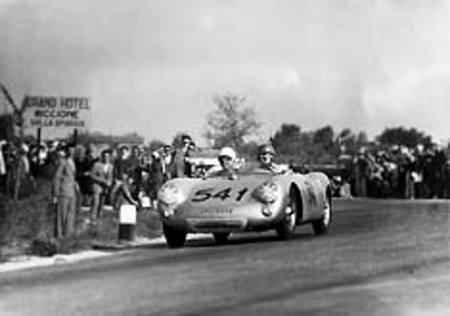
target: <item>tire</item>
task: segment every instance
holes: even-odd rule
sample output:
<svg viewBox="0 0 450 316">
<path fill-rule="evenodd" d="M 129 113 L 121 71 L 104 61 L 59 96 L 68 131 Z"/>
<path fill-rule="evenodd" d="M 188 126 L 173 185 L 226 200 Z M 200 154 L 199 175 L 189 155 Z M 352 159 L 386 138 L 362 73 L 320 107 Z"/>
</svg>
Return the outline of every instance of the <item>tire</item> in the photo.
<svg viewBox="0 0 450 316">
<path fill-rule="evenodd" d="M 186 231 L 168 225 L 163 223 L 163 233 L 169 248 L 179 248 L 184 246 L 186 239 L 187 234 Z"/>
<path fill-rule="evenodd" d="M 230 234 L 229 232 L 216 232 L 218 233 L 213 233 L 213 237 L 214 237 L 216 243 L 219 244 L 226 244 L 228 241 Z"/>
<path fill-rule="evenodd" d="M 297 218 L 297 210 L 299 209 L 298 200 L 295 190 L 291 188 L 289 194 L 289 199 L 286 207 L 284 216 L 276 228 L 276 231 L 278 235 L 282 240 L 286 240 L 291 239 L 294 235 L 296 226 Z"/>
<path fill-rule="evenodd" d="M 331 196 L 327 193 L 326 205 L 325 209 L 324 214 L 320 219 L 312 221 L 312 226 L 315 234 L 318 235 L 323 235 L 327 233 L 331 223 L 332 215 L 332 201 Z"/>
</svg>

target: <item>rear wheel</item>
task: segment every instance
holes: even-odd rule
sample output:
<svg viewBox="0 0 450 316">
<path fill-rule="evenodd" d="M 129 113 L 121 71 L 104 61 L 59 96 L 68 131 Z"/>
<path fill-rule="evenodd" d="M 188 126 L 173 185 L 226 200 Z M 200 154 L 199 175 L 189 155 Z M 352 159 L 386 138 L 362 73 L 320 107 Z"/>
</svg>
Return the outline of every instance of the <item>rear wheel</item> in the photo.
<svg viewBox="0 0 450 316">
<path fill-rule="evenodd" d="M 322 235 L 327 233 L 330 225 L 331 224 L 332 210 L 332 202 L 331 197 L 328 193 L 327 196 L 325 204 L 324 214 L 320 219 L 312 221 L 312 226 L 315 234 L 318 235 Z"/>
<path fill-rule="evenodd" d="M 229 238 L 230 234 L 229 232 L 216 232 L 218 233 L 213 233 L 213 236 L 217 244 L 223 244 L 227 243 Z"/>
<path fill-rule="evenodd" d="M 288 203 L 284 211 L 284 216 L 278 225 L 276 229 L 278 236 L 282 239 L 286 240 L 292 238 L 295 232 L 296 223 L 297 219 L 297 210 L 299 209 L 298 198 L 294 189 L 292 187 L 290 190 Z"/>
<path fill-rule="evenodd" d="M 167 243 L 170 248 L 179 248 L 184 246 L 186 239 L 187 234 L 186 231 L 168 225 L 163 223 L 163 233 Z"/>
</svg>

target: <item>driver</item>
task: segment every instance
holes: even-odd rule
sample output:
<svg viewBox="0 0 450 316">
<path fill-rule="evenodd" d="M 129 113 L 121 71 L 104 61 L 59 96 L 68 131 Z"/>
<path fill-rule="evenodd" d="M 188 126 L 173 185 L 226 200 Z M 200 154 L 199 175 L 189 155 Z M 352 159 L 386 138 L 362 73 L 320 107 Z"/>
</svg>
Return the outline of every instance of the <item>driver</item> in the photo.
<svg viewBox="0 0 450 316">
<path fill-rule="evenodd" d="M 236 179 L 237 177 L 236 169 L 235 168 L 235 164 L 237 156 L 235 151 L 233 148 L 229 147 L 223 147 L 220 152 L 218 156 L 219 164 L 220 162 L 220 167 L 221 169 L 215 172 L 214 172 L 209 176 L 222 177 L 226 177 L 230 179 Z"/>
<path fill-rule="evenodd" d="M 273 147 L 270 143 L 265 143 L 267 144 L 263 144 L 258 147 L 258 156 L 259 168 L 265 170 L 275 173 L 281 173 L 282 171 L 280 167 L 276 164 L 273 161 L 275 155 L 275 151 Z"/>
</svg>

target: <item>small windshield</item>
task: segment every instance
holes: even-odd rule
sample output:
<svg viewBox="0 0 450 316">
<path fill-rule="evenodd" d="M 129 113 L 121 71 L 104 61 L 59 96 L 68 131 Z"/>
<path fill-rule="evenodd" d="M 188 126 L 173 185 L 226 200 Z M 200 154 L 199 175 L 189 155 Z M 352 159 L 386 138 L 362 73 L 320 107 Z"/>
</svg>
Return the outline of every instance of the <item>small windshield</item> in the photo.
<svg viewBox="0 0 450 316">
<path fill-rule="evenodd" d="M 276 165 L 275 170 L 271 170 L 264 168 L 262 168 L 258 162 L 247 162 L 235 169 L 232 173 L 238 176 L 254 175 L 283 174 L 288 173 L 294 171 L 287 165 Z M 221 177 L 225 175 L 221 173 L 223 169 L 214 167 L 214 168 L 210 169 L 208 173 L 205 176 L 205 178 Z"/>
<path fill-rule="evenodd" d="M 273 171 L 263 168 L 260 167 L 258 163 L 249 163 L 244 166 L 237 171 L 237 174 L 241 175 L 262 174 L 280 174 L 288 172 L 290 170 L 288 166 L 280 165 L 278 165 L 279 167 L 277 171 Z"/>
</svg>

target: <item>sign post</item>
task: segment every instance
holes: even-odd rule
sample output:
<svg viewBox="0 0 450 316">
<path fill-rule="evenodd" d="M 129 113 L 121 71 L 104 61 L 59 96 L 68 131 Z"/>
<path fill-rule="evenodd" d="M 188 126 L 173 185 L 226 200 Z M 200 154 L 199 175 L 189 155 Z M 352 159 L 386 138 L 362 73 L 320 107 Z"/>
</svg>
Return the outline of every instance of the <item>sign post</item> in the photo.
<svg viewBox="0 0 450 316">
<path fill-rule="evenodd" d="M 37 158 L 36 156 L 37 162 L 37 173 L 39 176 L 40 172 L 40 166 L 41 162 L 40 155 L 41 137 L 41 128 L 38 128 L 37 131 Z"/>
<path fill-rule="evenodd" d="M 118 237 L 119 241 L 125 241 L 130 242 L 135 240 L 136 226 L 136 206 L 127 204 L 123 204 L 120 208 L 119 213 L 119 226 Z"/>
<path fill-rule="evenodd" d="M 73 145 L 75 146 L 77 145 L 78 137 L 78 129 L 75 128 L 74 130 L 73 137 Z"/>
</svg>

